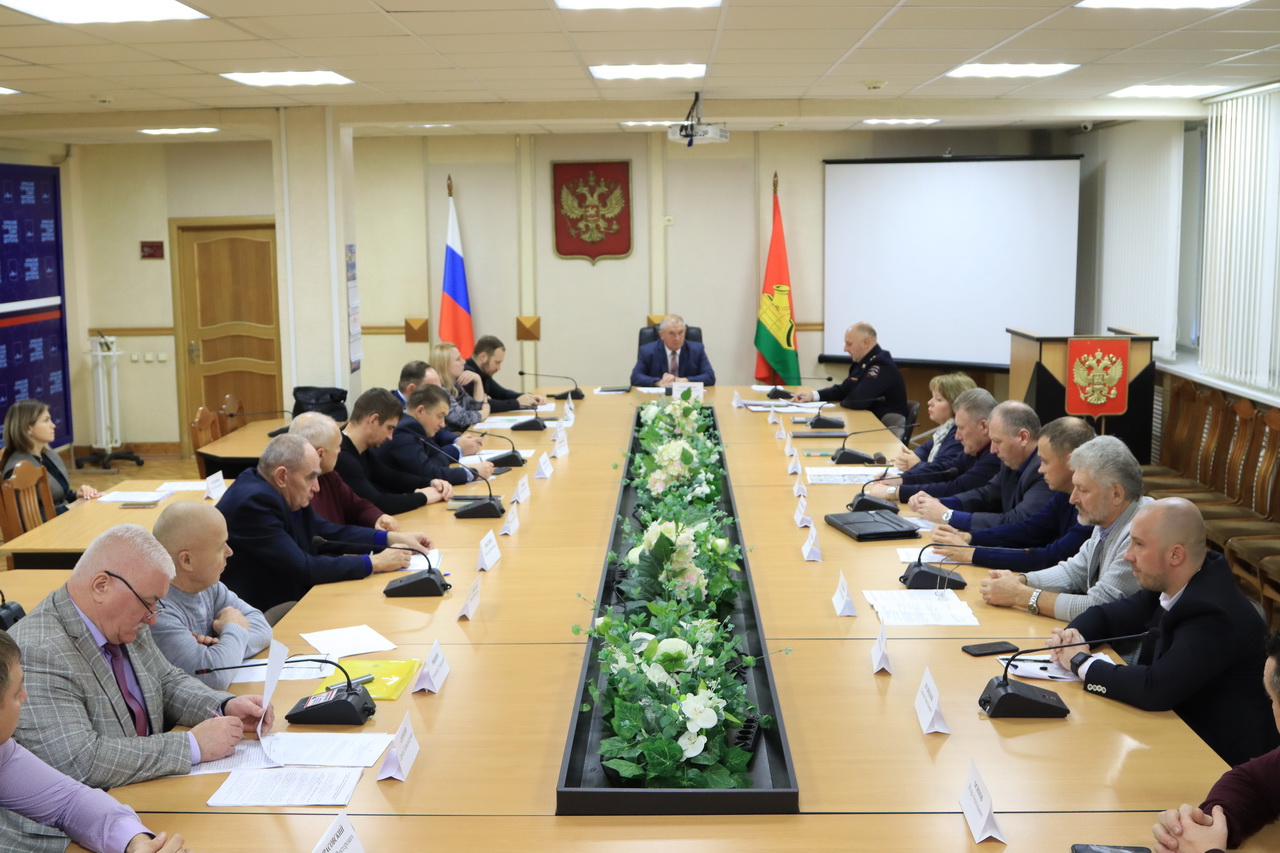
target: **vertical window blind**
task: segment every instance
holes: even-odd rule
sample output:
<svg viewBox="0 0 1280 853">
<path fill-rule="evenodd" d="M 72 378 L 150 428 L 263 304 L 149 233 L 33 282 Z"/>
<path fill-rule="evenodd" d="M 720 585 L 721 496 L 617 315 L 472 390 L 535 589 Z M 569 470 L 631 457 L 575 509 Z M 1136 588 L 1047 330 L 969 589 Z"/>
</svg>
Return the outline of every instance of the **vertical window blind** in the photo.
<svg viewBox="0 0 1280 853">
<path fill-rule="evenodd" d="M 1272 92 L 1227 99 L 1210 105 L 1206 175 L 1201 322 L 1199 364 L 1203 372 L 1238 384 L 1273 391 L 1280 387 L 1280 155 L 1280 93 Z"/>
</svg>

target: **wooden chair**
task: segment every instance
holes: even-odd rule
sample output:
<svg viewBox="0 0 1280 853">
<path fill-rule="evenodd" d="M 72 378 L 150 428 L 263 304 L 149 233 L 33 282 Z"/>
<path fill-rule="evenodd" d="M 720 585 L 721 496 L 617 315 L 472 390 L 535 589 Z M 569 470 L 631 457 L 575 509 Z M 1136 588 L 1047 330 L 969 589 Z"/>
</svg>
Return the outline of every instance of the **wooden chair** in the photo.
<svg viewBox="0 0 1280 853">
<path fill-rule="evenodd" d="M 1245 458 L 1253 444 L 1254 429 L 1257 419 L 1257 411 L 1252 402 L 1246 399 L 1240 399 L 1232 406 L 1214 452 L 1210 467 L 1208 485 L 1212 488 L 1204 490 L 1173 489 L 1169 490 L 1148 489 L 1148 493 L 1155 498 L 1179 496 L 1197 504 L 1238 504 L 1242 497 L 1242 474 L 1245 467 Z M 1222 452 L 1221 444 L 1226 443 L 1226 452 Z"/>
<path fill-rule="evenodd" d="M 10 541 L 56 515 L 46 470 L 42 467 L 26 462 L 20 462 L 13 470 L 12 475 L 0 482 L 0 528 L 6 541 Z"/>
<path fill-rule="evenodd" d="M 1251 449 L 1244 462 L 1240 485 L 1241 497 L 1239 504 L 1205 504 L 1199 506 L 1206 522 L 1206 533 L 1209 545 L 1222 550 L 1231 539 L 1247 536 L 1280 536 L 1280 408 L 1273 408 L 1257 420 Z"/>
<path fill-rule="evenodd" d="M 1262 602 L 1265 618 L 1270 629 L 1272 622 L 1275 603 L 1280 602 L 1280 553 L 1260 560 L 1258 568 L 1259 572 L 1258 582 L 1261 588 Z"/>
<path fill-rule="evenodd" d="M 245 425 L 245 409 L 242 400 L 233 394 L 229 394 L 224 397 L 224 401 L 217 414 L 219 428 L 222 436 L 224 436 Z"/>
<path fill-rule="evenodd" d="M 193 452 L 221 437 L 221 433 L 217 416 L 203 406 L 198 408 L 195 418 L 189 426 L 190 435 Z M 203 478 L 208 476 L 204 458 L 197 453 L 196 462 L 199 474 Z"/>
<path fill-rule="evenodd" d="M 1214 490 L 1209 484 L 1216 452 L 1227 452 L 1227 445 L 1220 442 L 1229 409 L 1225 396 L 1215 389 L 1201 392 L 1196 404 L 1196 413 L 1192 419 L 1192 429 L 1188 434 L 1189 454 L 1185 460 L 1185 475 L 1177 477 L 1156 476 L 1144 478 L 1144 491 L 1175 489 L 1190 491 Z M 1197 422 L 1199 433 L 1195 432 Z"/>
<path fill-rule="evenodd" d="M 1163 465 L 1142 465 L 1143 477 L 1168 476 L 1185 476 L 1186 451 L 1189 443 L 1188 438 L 1196 412 L 1197 393 L 1194 383 L 1189 380 L 1178 378 L 1172 383 L 1170 398 L 1165 408 L 1167 416 L 1162 434 L 1160 458 Z M 1205 410 L 1201 409 L 1199 413 L 1202 419 Z"/>
</svg>

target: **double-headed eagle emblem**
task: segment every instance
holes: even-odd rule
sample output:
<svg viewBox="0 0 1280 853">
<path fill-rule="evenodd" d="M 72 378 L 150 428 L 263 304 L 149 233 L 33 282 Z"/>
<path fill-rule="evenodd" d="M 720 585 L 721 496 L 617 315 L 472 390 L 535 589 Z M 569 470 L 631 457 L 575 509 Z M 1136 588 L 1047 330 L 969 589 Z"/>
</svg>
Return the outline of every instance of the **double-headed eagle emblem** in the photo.
<svg viewBox="0 0 1280 853">
<path fill-rule="evenodd" d="M 1079 357 L 1073 365 L 1073 379 L 1082 400 L 1091 405 L 1102 405 L 1117 396 L 1117 385 L 1123 376 L 1124 364 L 1120 357 L 1114 354 L 1103 355 L 1100 349 L 1091 356 L 1086 354 Z"/>
<path fill-rule="evenodd" d="M 560 193 L 560 212 L 567 219 L 571 235 L 586 242 L 597 243 L 619 230 L 619 224 L 616 219 L 623 209 L 625 202 L 620 183 L 597 177 L 592 170 L 585 178 L 563 184 Z M 608 194 L 604 201 L 599 200 Z"/>
</svg>

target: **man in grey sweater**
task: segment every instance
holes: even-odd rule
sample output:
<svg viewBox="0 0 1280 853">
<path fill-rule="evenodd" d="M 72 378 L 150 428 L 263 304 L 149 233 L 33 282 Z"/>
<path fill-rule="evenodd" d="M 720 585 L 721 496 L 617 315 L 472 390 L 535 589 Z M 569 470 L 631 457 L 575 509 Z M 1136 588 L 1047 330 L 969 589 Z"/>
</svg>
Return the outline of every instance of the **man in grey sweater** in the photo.
<svg viewBox="0 0 1280 853">
<path fill-rule="evenodd" d="M 1137 510 L 1153 500 L 1142 496 L 1143 479 L 1139 463 L 1123 442 L 1112 436 L 1100 436 L 1082 445 L 1071 454 L 1072 482 L 1071 504 L 1077 506 L 1080 524 L 1094 524 L 1093 532 L 1076 555 L 1049 568 L 1024 574 L 998 570 L 982 581 L 982 596 L 989 605 L 1017 607 L 1068 622 L 1093 605 L 1123 598 L 1139 590 L 1131 566 L 1124 560 L 1132 520 Z"/>
<path fill-rule="evenodd" d="M 228 534 L 224 516 L 213 506 L 200 501 L 178 501 L 167 507 L 156 521 L 152 532 L 172 558 L 177 571 L 151 634 L 160 650 L 173 665 L 189 673 L 202 669 L 240 664 L 268 646 L 272 638 L 272 630 L 262 612 L 240 599 L 219 580 L 231 551 L 227 544 Z M 214 689 L 226 690 L 237 670 L 225 670 L 195 676 Z"/>
</svg>

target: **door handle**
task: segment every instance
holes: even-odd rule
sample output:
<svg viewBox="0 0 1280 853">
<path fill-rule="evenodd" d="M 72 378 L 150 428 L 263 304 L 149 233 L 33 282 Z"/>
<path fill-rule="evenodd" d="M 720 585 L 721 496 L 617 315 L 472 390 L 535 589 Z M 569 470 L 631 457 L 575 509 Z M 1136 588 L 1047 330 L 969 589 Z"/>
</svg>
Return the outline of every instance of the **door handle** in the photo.
<svg viewBox="0 0 1280 853">
<path fill-rule="evenodd" d="M 188 358 L 191 363 L 198 363 L 200 359 L 201 349 L 199 342 L 195 340 L 190 340 L 188 346 Z"/>
</svg>

